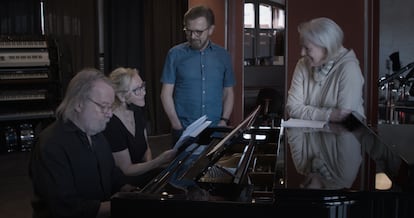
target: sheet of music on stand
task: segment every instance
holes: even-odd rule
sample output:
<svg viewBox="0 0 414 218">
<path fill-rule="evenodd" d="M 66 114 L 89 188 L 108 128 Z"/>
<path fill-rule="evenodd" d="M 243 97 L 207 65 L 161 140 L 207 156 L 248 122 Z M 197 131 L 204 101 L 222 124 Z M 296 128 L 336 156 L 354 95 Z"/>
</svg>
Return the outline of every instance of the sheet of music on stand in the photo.
<svg viewBox="0 0 414 218">
<path fill-rule="evenodd" d="M 174 149 L 179 149 L 184 143 L 187 139 L 196 137 L 197 136 L 206 128 L 211 124 L 211 121 L 207 120 L 207 116 L 205 115 L 201 117 L 188 126 L 183 132 L 181 136 L 174 146 Z"/>
</svg>

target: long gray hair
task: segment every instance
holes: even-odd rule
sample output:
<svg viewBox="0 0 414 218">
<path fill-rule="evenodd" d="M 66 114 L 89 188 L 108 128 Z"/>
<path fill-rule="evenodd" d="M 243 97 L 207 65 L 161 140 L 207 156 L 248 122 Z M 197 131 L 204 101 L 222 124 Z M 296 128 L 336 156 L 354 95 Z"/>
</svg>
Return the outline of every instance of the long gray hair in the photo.
<svg viewBox="0 0 414 218">
<path fill-rule="evenodd" d="M 57 119 L 62 119 L 65 123 L 69 119 L 74 118 L 75 114 L 75 109 L 77 105 L 81 103 L 86 102 L 93 87 L 96 81 L 103 81 L 112 87 L 113 86 L 109 79 L 100 71 L 94 68 L 85 68 L 77 73 L 71 80 L 66 91 L 64 98 L 56 110 L 56 115 Z"/>
</svg>

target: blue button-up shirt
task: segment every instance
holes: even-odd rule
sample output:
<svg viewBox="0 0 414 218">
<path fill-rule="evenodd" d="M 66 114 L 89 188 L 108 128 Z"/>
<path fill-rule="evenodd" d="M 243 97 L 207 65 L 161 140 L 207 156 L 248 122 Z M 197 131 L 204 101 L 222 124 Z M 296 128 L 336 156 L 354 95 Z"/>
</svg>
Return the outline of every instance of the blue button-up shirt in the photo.
<svg viewBox="0 0 414 218">
<path fill-rule="evenodd" d="M 234 86 L 235 82 L 234 73 L 229 53 L 222 47 L 210 42 L 208 47 L 202 51 L 192 49 L 187 42 L 174 46 L 167 55 L 161 79 L 161 83 L 174 84 L 174 101 L 177 114 L 184 128 L 203 115 L 207 115 L 208 120 L 212 120 L 212 125 L 216 125 L 221 118 L 223 102 L 223 88 Z"/>
</svg>

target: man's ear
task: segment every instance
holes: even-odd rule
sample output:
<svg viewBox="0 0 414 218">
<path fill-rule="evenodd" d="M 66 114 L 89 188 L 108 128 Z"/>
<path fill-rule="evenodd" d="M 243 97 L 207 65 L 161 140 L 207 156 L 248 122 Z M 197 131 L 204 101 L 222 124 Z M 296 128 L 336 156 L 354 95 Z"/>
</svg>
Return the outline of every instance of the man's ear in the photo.
<svg viewBox="0 0 414 218">
<path fill-rule="evenodd" d="M 208 32 L 209 30 L 208 34 L 211 35 L 213 34 L 215 27 L 215 25 L 212 25 L 210 26 Z"/>
</svg>

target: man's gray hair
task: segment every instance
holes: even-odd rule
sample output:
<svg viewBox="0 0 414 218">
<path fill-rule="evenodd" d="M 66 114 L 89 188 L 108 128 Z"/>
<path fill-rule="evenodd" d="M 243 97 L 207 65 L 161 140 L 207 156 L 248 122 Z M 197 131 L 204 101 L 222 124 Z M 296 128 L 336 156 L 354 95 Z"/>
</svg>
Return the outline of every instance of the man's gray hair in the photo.
<svg viewBox="0 0 414 218">
<path fill-rule="evenodd" d="M 94 68 L 85 68 L 79 72 L 73 77 L 69 83 L 64 97 L 62 101 L 56 110 L 56 115 L 57 119 L 62 119 L 65 123 L 68 119 L 72 119 L 75 115 L 75 109 L 77 105 L 81 103 L 86 102 L 89 97 L 89 95 L 94 86 L 96 81 L 102 81 L 106 83 L 110 86 L 113 87 L 109 79 L 100 71 Z"/>
</svg>

